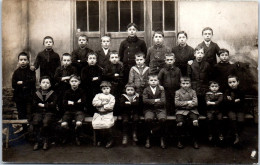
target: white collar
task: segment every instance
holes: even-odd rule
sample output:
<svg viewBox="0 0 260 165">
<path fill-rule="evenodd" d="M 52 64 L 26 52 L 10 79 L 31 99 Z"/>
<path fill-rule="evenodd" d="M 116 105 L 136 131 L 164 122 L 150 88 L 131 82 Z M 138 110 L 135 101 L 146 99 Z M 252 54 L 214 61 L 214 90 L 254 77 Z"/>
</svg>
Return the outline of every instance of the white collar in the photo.
<svg viewBox="0 0 260 165">
<path fill-rule="evenodd" d="M 208 41 L 204 41 L 204 42 L 208 47 L 210 45 L 211 41 L 206 42 Z"/>
<path fill-rule="evenodd" d="M 156 89 L 157 87 L 154 88 L 150 86 L 151 89 L 153 94 L 155 95 L 156 91 Z"/>
<path fill-rule="evenodd" d="M 109 48 L 107 49 L 102 48 L 106 56 L 108 54 Z"/>
</svg>

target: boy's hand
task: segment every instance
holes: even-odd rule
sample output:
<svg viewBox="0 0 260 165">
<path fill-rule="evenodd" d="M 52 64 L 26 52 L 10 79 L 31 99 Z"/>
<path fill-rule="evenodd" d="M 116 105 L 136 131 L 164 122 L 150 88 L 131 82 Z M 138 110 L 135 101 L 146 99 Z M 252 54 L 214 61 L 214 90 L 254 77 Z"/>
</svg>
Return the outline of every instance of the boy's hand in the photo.
<svg viewBox="0 0 260 165">
<path fill-rule="evenodd" d="M 126 101 L 125 104 L 129 104 L 130 106 L 131 102 L 127 101 Z"/>
<path fill-rule="evenodd" d="M 192 101 L 187 101 L 188 106 L 192 106 Z"/>
<path fill-rule="evenodd" d="M 235 102 L 240 102 L 240 99 L 235 99 Z"/>
<path fill-rule="evenodd" d="M 62 77 L 61 81 L 65 81 L 70 79 L 70 76 L 64 76 L 66 77 Z"/>
<path fill-rule="evenodd" d="M 74 105 L 74 102 L 72 101 L 68 101 L 69 106 L 70 105 Z"/>
<path fill-rule="evenodd" d="M 104 105 L 108 104 L 108 101 L 106 99 L 104 102 L 103 100 L 101 104 Z"/>
<path fill-rule="evenodd" d="M 155 99 L 155 102 L 160 102 L 160 99 Z"/>
<path fill-rule="evenodd" d="M 81 62 L 81 60 L 77 60 L 77 62 Z"/>
<path fill-rule="evenodd" d="M 30 69 L 33 71 L 35 71 L 35 67 L 33 65 L 29 67 L 31 68 Z"/>
<path fill-rule="evenodd" d="M 159 89 L 162 90 L 164 90 L 164 87 L 160 85 L 159 84 Z"/>
<path fill-rule="evenodd" d="M 229 100 L 232 100 L 231 96 L 227 96 L 228 101 Z"/>
<path fill-rule="evenodd" d="M 215 105 L 215 102 L 208 101 L 207 104 L 208 105 Z"/>
<path fill-rule="evenodd" d="M 120 75 L 117 73 L 115 73 L 114 76 L 117 77 Z"/>
<path fill-rule="evenodd" d="M 194 60 L 189 60 L 188 63 L 188 65 L 192 65 L 193 61 Z"/>
<path fill-rule="evenodd" d="M 22 83 L 23 85 L 23 81 L 17 81 L 17 84 L 21 85 Z"/>
<path fill-rule="evenodd" d="M 77 102 L 77 103 L 81 103 L 81 99 L 80 98 Z"/>
<path fill-rule="evenodd" d="M 92 81 L 95 81 L 99 79 L 98 77 L 94 77 L 93 76 Z"/>
<path fill-rule="evenodd" d="M 44 107 L 44 104 L 40 103 L 38 103 L 39 108 L 40 107 Z"/>
</svg>

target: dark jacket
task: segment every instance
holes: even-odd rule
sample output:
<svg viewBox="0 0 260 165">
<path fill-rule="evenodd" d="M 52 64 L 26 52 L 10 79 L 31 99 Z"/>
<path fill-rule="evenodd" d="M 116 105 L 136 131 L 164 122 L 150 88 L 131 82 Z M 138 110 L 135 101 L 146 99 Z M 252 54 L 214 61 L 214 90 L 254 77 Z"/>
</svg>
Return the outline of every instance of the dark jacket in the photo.
<svg viewBox="0 0 260 165">
<path fill-rule="evenodd" d="M 54 79 L 55 77 L 55 84 L 58 90 L 62 90 L 66 90 L 70 88 L 69 80 L 65 81 L 61 81 L 62 77 L 70 76 L 77 73 L 77 71 L 75 67 L 71 65 L 70 65 L 65 68 L 64 66 L 61 66 L 56 69 Z M 64 92 L 66 91 L 62 91 Z"/>
<path fill-rule="evenodd" d="M 186 90 L 182 88 L 180 88 L 180 89 L 176 91 L 175 98 L 175 106 L 177 111 L 176 114 L 185 114 L 185 111 L 191 111 L 196 114 L 199 114 L 196 108 L 198 105 L 198 101 L 197 96 L 195 90 L 194 90 L 190 88 Z M 192 102 L 191 106 L 188 105 L 188 101 L 192 101 Z"/>
<path fill-rule="evenodd" d="M 35 68 L 38 69 L 40 66 L 40 77 L 45 76 L 50 76 L 53 80 L 55 72 L 56 68 L 60 66 L 61 65 L 60 60 L 60 59 L 59 55 L 55 52 L 54 53 L 53 49 L 49 50 L 46 49 L 39 53 L 38 54 L 34 63 Z"/>
<path fill-rule="evenodd" d="M 239 87 L 236 89 L 232 89 L 229 87 L 225 92 L 224 97 L 225 105 L 225 109 L 227 109 L 229 111 L 239 112 L 243 112 L 244 110 L 244 104 L 245 96 L 244 91 L 242 91 Z M 240 99 L 240 101 L 239 102 L 235 102 L 236 99 Z M 231 98 L 231 100 L 228 99 L 227 96 L 230 96 Z"/>
<path fill-rule="evenodd" d="M 109 61 L 108 65 L 107 65 L 103 71 L 104 71 L 103 81 L 104 80 L 112 82 L 116 82 L 117 83 L 122 81 L 123 75 L 123 65 L 120 61 L 118 64 L 113 64 Z M 120 75 L 116 77 L 115 75 L 116 73 Z"/>
<path fill-rule="evenodd" d="M 71 89 L 68 89 L 64 94 L 63 100 L 63 104 L 65 111 L 75 112 L 78 111 L 84 111 L 84 106 L 86 103 L 86 95 L 82 89 L 80 88 L 76 89 L 75 91 Z M 74 103 L 74 105 L 70 105 L 69 106 L 68 101 L 73 101 Z"/>
<path fill-rule="evenodd" d="M 175 55 L 175 65 L 181 70 L 182 74 L 182 75 L 186 75 L 187 73 L 187 66 L 188 66 L 187 62 L 191 60 L 194 60 L 195 59 L 194 54 L 194 49 L 188 45 L 184 46 L 186 47 L 182 47 L 179 45 L 175 47 L 172 50 L 172 51 Z"/>
<path fill-rule="evenodd" d="M 158 86 L 156 87 L 156 91 L 154 95 L 153 93 L 150 86 L 149 86 L 145 88 L 143 92 L 143 97 L 144 111 L 146 110 L 150 110 L 154 109 L 155 110 L 159 108 L 164 108 L 165 104 L 165 94 L 164 89 L 160 89 L 160 87 Z M 160 99 L 160 102 L 155 102 L 155 99 Z"/>
<path fill-rule="evenodd" d="M 14 101 L 18 102 L 20 101 L 27 100 L 31 100 L 32 98 L 32 96 L 35 91 L 36 90 L 35 85 L 36 80 L 35 71 L 31 71 L 29 66 L 25 67 L 27 68 L 22 68 L 20 67 L 14 71 L 12 78 L 12 88 L 14 89 L 14 93 L 13 97 Z M 17 84 L 18 81 L 23 81 L 23 84 Z"/>
<path fill-rule="evenodd" d="M 180 81 L 181 73 L 180 69 L 174 65 L 170 66 L 166 66 L 163 68 L 161 70 L 158 75 L 159 80 L 161 85 L 166 89 L 175 90 L 179 89 L 180 85 Z"/>
<path fill-rule="evenodd" d="M 192 89 L 194 89 L 196 92 L 198 96 L 202 96 L 205 95 L 205 94 L 208 89 L 208 85 L 210 77 L 211 72 L 211 68 L 208 62 L 204 61 L 203 60 L 200 64 L 196 61 L 198 60 L 194 60 L 192 65 L 189 65 L 187 71 L 188 69 L 188 75 L 191 79 L 191 83 Z"/>
<path fill-rule="evenodd" d="M 52 90 L 49 91 L 45 94 L 47 95 L 42 95 L 42 91 L 41 89 L 39 90 L 34 94 L 33 101 L 33 109 L 34 113 L 41 112 L 39 113 L 44 112 L 48 112 L 57 113 L 56 105 L 57 101 L 57 97 L 56 93 Z M 44 104 L 44 107 L 39 107 L 38 104 L 40 103 Z"/>
<path fill-rule="evenodd" d="M 98 55 L 97 60 L 97 65 L 98 65 L 103 69 L 105 69 L 109 64 L 110 63 L 109 58 L 110 49 L 108 49 L 108 52 L 106 56 L 105 53 L 102 47 L 100 50 L 96 51 L 97 55 Z"/>
<path fill-rule="evenodd" d="M 139 52 L 143 52 L 146 56 L 147 50 L 147 49 L 146 45 L 144 41 L 139 39 L 136 35 L 135 37 L 129 37 L 125 39 L 125 40 L 121 42 L 119 50 L 120 59 L 123 63 L 125 67 L 126 64 L 130 68 L 135 65 L 135 53 Z"/>
<path fill-rule="evenodd" d="M 214 105 L 207 105 L 207 109 L 210 111 L 211 110 L 219 110 L 217 111 L 221 110 L 219 108 L 223 100 L 223 93 L 221 92 L 216 92 L 208 91 L 205 96 L 206 104 L 208 101 L 213 102 L 216 104 Z"/>
<path fill-rule="evenodd" d="M 86 47 L 86 48 L 83 49 L 79 48 L 78 48 L 72 52 L 72 65 L 74 66 L 78 69 L 78 73 L 80 74 L 83 67 L 87 66 L 87 55 L 89 52 L 93 52 L 94 51 L 90 49 Z M 77 61 L 80 60 L 80 62 Z"/>
<path fill-rule="evenodd" d="M 217 60 L 216 55 L 217 55 L 219 50 L 220 50 L 219 46 L 215 43 L 211 41 L 209 47 L 207 47 L 204 41 L 198 45 L 201 46 L 204 48 L 204 55 L 205 53 L 204 60 L 207 61 L 210 65 L 214 66 L 217 62 Z"/>
<path fill-rule="evenodd" d="M 137 112 L 139 109 L 140 99 L 139 94 L 136 93 L 132 98 L 132 101 L 126 94 L 122 94 L 120 98 L 120 106 L 123 112 L 133 112 L 131 111 Z M 130 102 L 132 104 L 126 104 L 126 102 Z"/>
</svg>

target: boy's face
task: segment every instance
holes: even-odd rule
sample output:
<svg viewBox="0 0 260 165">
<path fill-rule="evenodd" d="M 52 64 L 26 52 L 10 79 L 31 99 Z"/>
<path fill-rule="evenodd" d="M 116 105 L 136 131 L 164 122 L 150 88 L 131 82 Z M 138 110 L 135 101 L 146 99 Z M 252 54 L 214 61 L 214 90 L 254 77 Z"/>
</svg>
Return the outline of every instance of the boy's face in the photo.
<svg viewBox="0 0 260 165">
<path fill-rule="evenodd" d="M 40 88 L 43 90 L 48 90 L 51 86 L 50 80 L 48 79 L 42 79 L 42 81 L 40 83 Z"/>
<path fill-rule="evenodd" d="M 163 38 L 162 34 L 160 34 L 156 33 L 153 38 L 153 40 L 156 46 L 157 45 L 162 45 L 164 41 L 164 36 Z"/>
<path fill-rule="evenodd" d="M 198 49 L 200 50 L 196 50 L 194 55 L 197 61 L 200 62 L 201 62 L 204 56 L 204 50 L 202 49 Z"/>
<path fill-rule="evenodd" d="M 127 29 L 128 35 L 128 36 L 132 37 L 136 36 L 137 29 L 133 26 L 132 26 Z"/>
<path fill-rule="evenodd" d="M 203 36 L 205 41 L 207 42 L 211 41 L 211 39 L 213 35 L 211 30 L 206 30 L 204 31 L 203 32 Z"/>
<path fill-rule="evenodd" d="M 48 38 L 44 40 L 44 45 L 46 49 L 52 49 L 53 45 L 53 43 L 52 39 L 48 39 Z"/>
<path fill-rule="evenodd" d="M 85 47 L 88 43 L 86 37 L 82 36 L 81 35 L 78 39 L 78 44 L 81 48 Z"/>
<path fill-rule="evenodd" d="M 179 33 L 178 37 L 177 41 L 178 39 L 178 44 L 182 46 L 186 45 L 187 38 L 184 34 L 180 34 Z"/>
<path fill-rule="evenodd" d="M 20 55 L 18 60 L 18 64 L 23 68 L 29 64 L 29 62 L 27 56 L 21 55 Z"/>
<path fill-rule="evenodd" d="M 219 85 L 215 83 L 212 83 L 209 87 L 210 91 L 215 92 L 217 92 L 219 89 Z"/>
<path fill-rule="evenodd" d="M 153 76 L 150 76 L 148 82 L 149 85 L 153 87 L 156 87 L 159 83 L 159 81 L 157 76 L 151 77 Z"/>
<path fill-rule="evenodd" d="M 101 42 L 101 47 L 105 49 L 108 49 L 110 45 L 110 38 L 105 36 L 106 37 L 102 37 Z"/>
<path fill-rule="evenodd" d="M 166 56 L 165 63 L 168 65 L 170 65 L 174 64 L 175 60 L 174 56 Z"/>
<path fill-rule="evenodd" d="M 63 56 L 62 59 L 62 65 L 65 67 L 69 66 L 72 62 L 71 60 L 71 56 Z"/>
<path fill-rule="evenodd" d="M 102 89 L 101 89 L 103 93 L 103 94 L 107 95 L 111 93 L 110 92 L 111 88 L 109 87 L 102 87 Z"/>
<path fill-rule="evenodd" d="M 219 55 L 220 61 L 225 63 L 229 61 L 229 54 L 227 52 L 223 52 L 225 53 L 222 53 Z"/>
<path fill-rule="evenodd" d="M 79 87 L 80 81 L 76 78 L 71 78 L 69 82 L 71 86 L 72 89 L 77 89 Z"/>
<path fill-rule="evenodd" d="M 89 55 L 87 61 L 89 65 L 95 65 L 97 61 L 97 59 L 95 55 Z"/>
<path fill-rule="evenodd" d="M 135 91 L 134 87 L 127 87 L 126 90 L 126 94 L 130 96 L 133 96 L 135 92 Z"/>
<path fill-rule="evenodd" d="M 180 83 L 181 88 L 186 89 L 190 88 L 191 86 L 191 85 L 190 81 L 181 81 L 181 85 Z"/>
<path fill-rule="evenodd" d="M 238 87 L 239 83 L 239 82 L 235 77 L 233 78 L 229 78 L 228 80 L 228 84 L 232 89 L 236 89 Z"/>
<path fill-rule="evenodd" d="M 136 56 L 135 59 L 137 66 L 142 66 L 144 64 L 145 60 L 143 56 Z"/>
<path fill-rule="evenodd" d="M 109 59 L 112 64 L 116 64 L 120 61 L 119 60 L 118 54 L 111 54 Z"/>
</svg>

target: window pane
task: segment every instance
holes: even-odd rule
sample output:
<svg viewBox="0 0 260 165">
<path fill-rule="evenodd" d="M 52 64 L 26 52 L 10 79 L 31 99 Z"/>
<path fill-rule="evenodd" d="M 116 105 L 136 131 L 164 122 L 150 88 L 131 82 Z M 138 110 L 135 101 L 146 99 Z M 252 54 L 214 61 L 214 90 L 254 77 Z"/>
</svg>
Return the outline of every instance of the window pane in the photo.
<svg viewBox="0 0 260 165">
<path fill-rule="evenodd" d="M 153 31 L 158 30 L 163 30 L 162 27 L 162 2 L 158 1 L 153 1 L 152 4 L 152 29 Z"/>
<path fill-rule="evenodd" d="M 116 1 L 108 1 L 107 4 L 107 31 L 112 32 L 117 32 L 119 30 L 118 27 L 118 2 Z"/>
<path fill-rule="evenodd" d="M 76 4 L 76 13 L 77 25 L 77 29 L 80 29 L 82 31 L 87 31 L 87 8 L 86 1 L 77 1 Z"/>
<path fill-rule="evenodd" d="M 97 1 L 89 1 L 89 7 L 88 5 L 89 9 L 89 31 L 99 31 L 99 2 Z"/>
<path fill-rule="evenodd" d="M 133 1 L 133 22 L 137 24 L 139 28 L 138 30 L 140 31 L 144 31 L 144 10 L 143 1 Z"/>
<path fill-rule="evenodd" d="M 164 8 L 165 10 L 165 30 L 175 30 L 175 2 L 173 1 L 166 1 L 164 2 L 165 8 Z"/>
<path fill-rule="evenodd" d="M 127 26 L 131 21 L 131 10 L 130 1 L 121 1 L 120 4 L 120 31 L 125 31 L 127 30 Z"/>
</svg>

